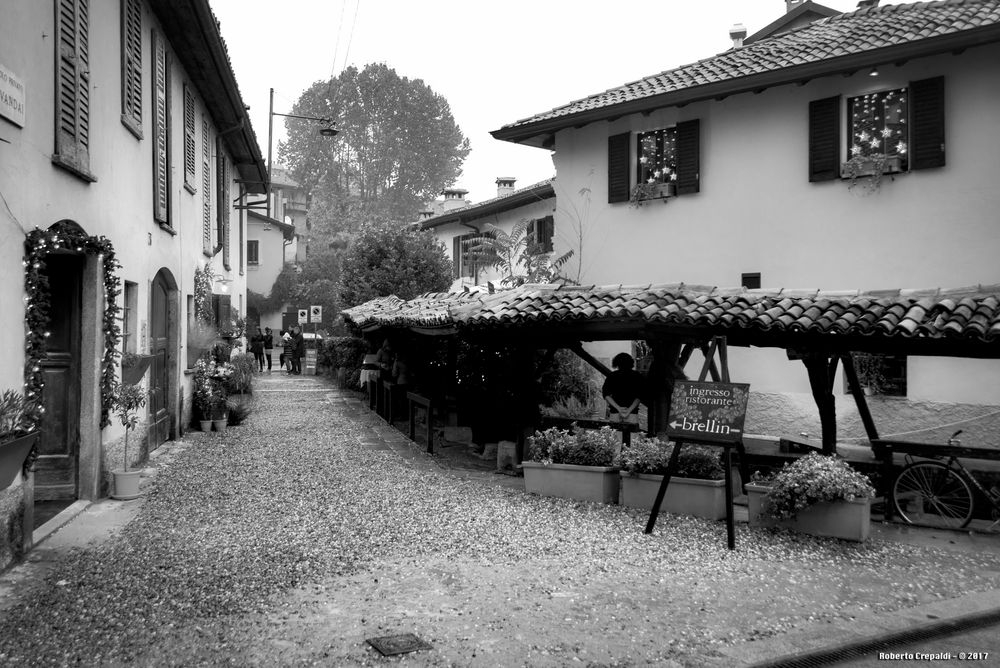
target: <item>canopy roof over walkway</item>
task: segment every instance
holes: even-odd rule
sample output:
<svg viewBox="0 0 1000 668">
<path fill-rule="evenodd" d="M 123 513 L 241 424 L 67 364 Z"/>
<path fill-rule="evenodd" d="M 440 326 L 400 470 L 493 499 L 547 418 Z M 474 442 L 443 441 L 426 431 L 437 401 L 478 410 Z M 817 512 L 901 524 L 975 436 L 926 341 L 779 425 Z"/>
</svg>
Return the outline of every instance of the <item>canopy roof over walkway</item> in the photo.
<svg viewBox="0 0 1000 668">
<path fill-rule="evenodd" d="M 730 345 L 776 347 L 817 352 L 865 351 L 901 354 L 989 358 L 1000 358 L 1000 285 L 947 289 L 825 292 L 814 290 L 753 290 L 680 284 L 665 285 L 605 286 L 526 285 L 513 289 L 493 292 L 478 288 L 457 293 L 428 293 L 410 300 L 384 296 L 344 311 L 345 321 L 362 334 L 405 329 L 426 335 L 459 334 L 476 338 L 528 339 L 540 346 L 561 341 L 706 338 L 725 335 Z"/>
</svg>

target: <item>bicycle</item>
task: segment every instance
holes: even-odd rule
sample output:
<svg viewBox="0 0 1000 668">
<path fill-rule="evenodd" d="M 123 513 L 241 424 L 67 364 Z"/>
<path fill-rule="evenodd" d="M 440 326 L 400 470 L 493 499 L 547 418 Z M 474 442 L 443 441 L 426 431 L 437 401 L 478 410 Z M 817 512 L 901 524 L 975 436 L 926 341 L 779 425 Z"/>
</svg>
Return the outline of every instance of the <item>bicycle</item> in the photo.
<svg viewBox="0 0 1000 668">
<path fill-rule="evenodd" d="M 910 524 L 942 528 L 959 529 L 967 526 L 972 519 L 975 499 L 973 489 L 978 490 L 992 506 L 992 517 L 995 521 L 989 526 L 988 531 L 1000 524 L 1000 488 L 993 486 L 988 490 L 964 467 L 956 454 L 936 456 L 921 452 L 919 462 L 910 454 L 905 455 L 906 464 L 896 477 L 892 486 L 893 499 L 898 515 Z M 959 446 L 960 442 L 957 437 L 963 430 L 959 430 L 948 439 L 947 446 Z M 947 462 L 937 461 L 947 457 Z"/>
</svg>

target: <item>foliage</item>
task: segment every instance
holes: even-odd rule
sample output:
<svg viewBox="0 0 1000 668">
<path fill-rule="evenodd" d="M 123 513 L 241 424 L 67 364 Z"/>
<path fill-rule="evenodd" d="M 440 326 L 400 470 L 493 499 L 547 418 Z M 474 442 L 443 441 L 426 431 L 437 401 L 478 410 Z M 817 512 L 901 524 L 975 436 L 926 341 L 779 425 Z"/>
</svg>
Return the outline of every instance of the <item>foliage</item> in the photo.
<svg viewBox="0 0 1000 668">
<path fill-rule="evenodd" d="M 296 284 L 291 296 L 291 302 L 304 306 L 318 305 L 323 308 L 323 317 L 320 326 L 324 328 L 332 327 L 338 319 L 340 304 L 337 296 L 343 250 L 319 246 L 311 246 L 309 254 L 296 278 Z"/>
<path fill-rule="evenodd" d="M 225 384 L 225 389 L 228 394 L 248 394 L 252 393 L 252 387 L 254 372 L 257 367 L 256 360 L 253 354 L 249 353 L 243 353 L 234 356 L 231 360 L 232 372 L 227 378 Z"/>
<path fill-rule="evenodd" d="M 840 500 L 853 500 L 859 498 L 871 498 L 875 496 L 875 490 L 865 476 L 851 468 L 844 460 L 831 456 L 812 453 L 784 466 L 774 477 L 767 495 L 769 513 L 779 519 L 794 517 L 798 512 L 817 503 Z"/>
<path fill-rule="evenodd" d="M 556 258 L 553 253 L 544 251 L 542 244 L 533 242 L 527 233 L 529 224 L 528 219 L 520 219 L 513 227 L 510 233 L 495 225 L 487 222 L 488 233 L 481 236 L 472 248 L 473 257 L 479 262 L 484 263 L 497 269 L 501 275 L 500 283 L 505 287 L 514 287 L 529 283 L 552 283 L 558 276 L 559 270 L 572 256 L 575 251 L 571 250 Z"/>
<path fill-rule="evenodd" d="M 852 355 L 859 383 L 863 387 L 869 388 L 872 394 L 883 394 L 887 387 L 887 378 L 885 372 L 884 356 L 870 353 L 857 352 Z"/>
<path fill-rule="evenodd" d="M 641 435 L 634 435 L 630 445 L 622 449 L 618 464 L 621 469 L 634 475 L 641 474 L 665 475 L 675 444 L 666 443 L 655 437 L 651 438 Z M 710 447 L 689 444 L 681 446 L 675 474 L 677 477 L 709 480 L 724 480 L 725 472 L 721 464 L 719 451 Z"/>
<path fill-rule="evenodd" d="M 325 339 L 318 354 L 317 363 L 331 369 L 343 367 L 349 370 L 360 368 L 367 349 L 367 344 L 365 340 L 360 338 L 347 336 L 348 337 L 333 337 Z"/>
<path fill-rule="evenodd" d="M 275 281 L 268 296 L 248 290 L 247 295 L 247 305 L 248 311 L 256 311 L 258 315 L 279 312 L 285 304 L 291 301 L 297 288 L 297 274 L 294 264 L 285 264 Z"/>
<path fill-rule="evenodd" d="M 101 376 L 101 428 L 110 424 L 111 399 L 116 381 L 116 362 L 120 337 L 118 297 L 121 291 L 120 280 L 116 274 L 120 267 L 112 243 L 105 237 L 88 236 L 74 224 L 58 223 L 45 230 L 35 228 L 26 235 L 23 265 L 25 269 L 25 319 L 26 333 L 24 374 L 25 378 L 25 398 L 28 408 L 28 420 L 32 429 L 36 427 L 45 410 L 41 402 L 44 382 L 40 362 L 45 356 L 51 305 L 48 281 L 43 272 L 48 254 L 55 252 L 73 251 L 95 255 L 103 267 L 104 307 L 102 326 L 104 337 L 104 351 Z"/>
<path fill-rule="evenodd" d="M 576 429 L 569 431 L 553 427 L 543 431 L 537 431 L 528 440 L 528 459 L 545 464 L 566 464 L 586 466 L 602 466 L 609 467 L 613 465 L 621 439 L 620 434 L 609 427 L 603 427 L 599 430 Z"/>
<path fill-rule="evenodd" d="M 5 390 L 0 396 L 0 442 L 5 442 L 13 439 L 31 430 L 30 413 L 30 406 L 25 400 L 22 393 L 11 390 Z"/>
<path fill-rule="evenodd" d="M 602 398 L 595 395 L 586 401 L 582 401 L 575 396 L 556 399 L 546 411 L 547 414 L 557 417 L 573 417 L 578 418 L 592 416 L 602 416 L 606 413 L 607 404 Z"/>
<path fill-rule="evenodd" d="M 842 165 L 844 173 L 849 181 L 848 189 L 853 189 L 860 184 L 864 185 L 865 192 L 870 194 L 878 191 L 890 161 L 890 157 L 882 153 L 872 153 L 865 155 L 859 153 L 854 155 Z"/>
<path fill-rule="evenodd" d="M 340 133 L 334 139 L 318 136 L 315 123 L 291 118 L 286 119 L 288 141 L 278 145 L 280 159 L 289 165 L 293 177 L 309 192 L 327 191 L 329 218 L 335 220 L 367 221 L 376 218 L 401 221 L 410 219 L 424 201 L 432 198 L 458 178 L 462 163 L 470 151 L 469 143 L 455 122 L 447 101 L 419 79 L 413 80 L 400 76 L 384 63 L 368 64 L 361 70 L 353 66 L 347 67 L 333 80 L 316 82 L 302 94 L 292 109 L 292 114 L 333 119 Z M 321 229 L 327 221 L 317 221 Z"/>
<path fill-rule="evenodd" d="M 218 364 L 212 356 L 202 356 L 195 365 L 193 382 L 194 402 L 200 413 L 202 419 L 212 419 L 214 414 L 224 407 L 227 396 L 226 385 L 235 368 L 229 363 Z"/>
<path fill-rule="evenodd" d="M 554 355 L 551 363 L 541 370 L 540 380 L 543 402 L 555 406 L 562 401 L 573 399 L 582 404 L 595 404 L 595 395 L 600 395 L 595 380 L 595 371 L 577 355 L 570 350 L 560 349 Z M 598 396 L 600 406 L 597 412 L 603 412 L 605 407 L 603 400 Z"/>
<path fill-rule="evenodd" d="M 146 391 L 140 385 L 126 384 L 116 384 L 112 396 L 112 409 L 125 429 L 124 460 L 124 470 L 128 471 L 128 439 L 129 431 L 135 429 L 138 423 L 138 410 L 146 405 Z"/>
<path fill-rule="evenodd" d="M 205 266 L 199 269 L 195 268 L 194 281 L 194 310 L 196 320 L 201 322 L 210 324 L 214 322 L 214 315 L 212 307 L 212 289 L 213 271 L 207 263 Z"/>
<path fill-rule="evenodd" d="M 228 408 L 227 421 L 229 426 L 237 426 L 243 423 L 253 411 L 252 407 L 249 403 L 245 402 L 227 401 L 227 410 Z"/>
<path fill-rule="evenodd" d="M 428 231 L 418 231 L 410 227 L 378 222 L 364 225 L 347 251 L 341 267 L 340 300 L 345 307 L 351 307 L 381 296 L 396 295 L 405 301 L 427 292 L 445 291 L 451 283 L 451 265 L 443 245 Z"/>
<path fill-rule="evenodd" d="M 198 356 L 202 352 L 211 348 L 212 344 L 217 340 L 218 335 L 214 327 L 196 319 L 189 324 L 187 331 L 187 346 L 189 351 L 197 351 Z"/>
<path fill-rule="evenodd" d="M 629 203 L 633 208 L 637 208 L 650 201 L 656 199 L 661 199 L 665 204 L 668 200 L 664 193 L 667 184 L 658 182 L 654 183 L 647 183 L 643 182 L 635 185 L 631 191 L 630 196 Z"/>
</svg>

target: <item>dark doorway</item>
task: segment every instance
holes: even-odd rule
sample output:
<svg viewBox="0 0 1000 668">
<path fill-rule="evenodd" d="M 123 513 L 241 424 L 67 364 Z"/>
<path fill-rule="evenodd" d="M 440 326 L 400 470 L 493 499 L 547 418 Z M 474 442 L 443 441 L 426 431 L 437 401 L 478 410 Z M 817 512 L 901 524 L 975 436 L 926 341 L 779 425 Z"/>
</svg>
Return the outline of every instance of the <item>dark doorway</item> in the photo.
<svg viewBox="0 0 1000 668">
<path fill-rule="evenodd" d="M 80 424 L 80 371 L 82 276 L 84 260 L 82 256 L 53 253 L 46 258 L 44 272 L 50 293 L 49 334 L 46 344 L 46 354 L 40 361 L 44 385 L 42 396 L 45 416 L 41 423 L 41 437 L 35 475 L 35 500 L 75 500 L 78 495 Z"/>
<path fill-rule="evenodd" d="M 169 342 L 169 289 L 162 275 L 158 274 L 151 283 L 150 351 L 153 356 L 150 375 L 150 393 L 149 406 L 151 422 L 148 438 L 150 452 L 169 439 L 171 421 L 167 401 L 170 391 L 168 358 Z"/>
</svg>

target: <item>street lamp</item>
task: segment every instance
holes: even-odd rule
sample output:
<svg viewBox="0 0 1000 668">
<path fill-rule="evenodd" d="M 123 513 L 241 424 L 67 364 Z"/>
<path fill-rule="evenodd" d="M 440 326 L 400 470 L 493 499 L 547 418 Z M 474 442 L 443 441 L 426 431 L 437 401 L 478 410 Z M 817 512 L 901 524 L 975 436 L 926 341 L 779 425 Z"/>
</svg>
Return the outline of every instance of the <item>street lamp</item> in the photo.
<svg viewBox="0 0 1000 668">
<path fill-rule="evenodd" d="M 266 198 L 267 200 L 267 218 L 271 219 L 271 195 L 272 163 L 273 125 L 273 116 L 279 116 L 321 122 L 324 126 L 319 130 L 319 134 L 324 137 L 334 137 L 340 131 L 332 127 L 334 121 L 330 118 L 278 113 L 273 111 L 274 89 L 270 87 L 269 114 L 268 151 L 267 169 L 268 171 L 268 178 Z"/>
</svg>

